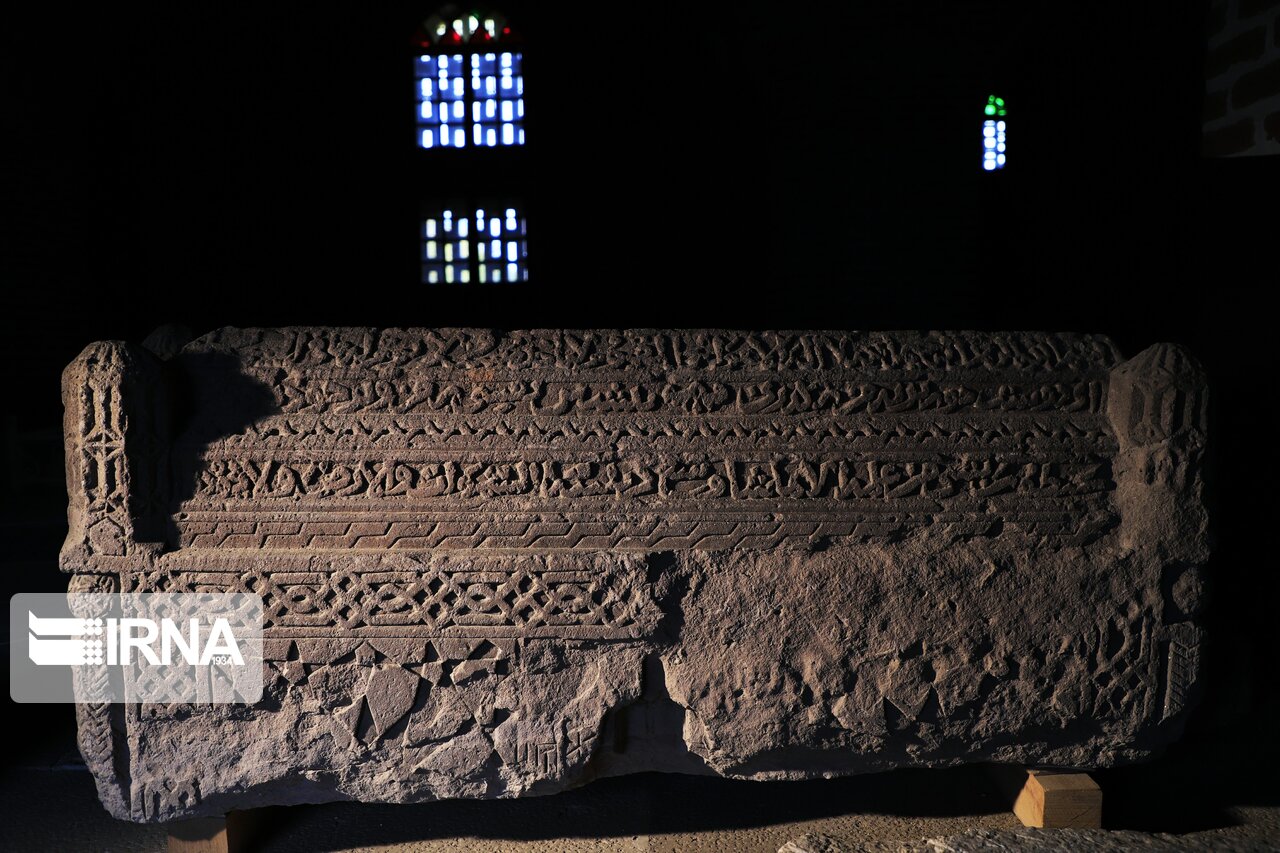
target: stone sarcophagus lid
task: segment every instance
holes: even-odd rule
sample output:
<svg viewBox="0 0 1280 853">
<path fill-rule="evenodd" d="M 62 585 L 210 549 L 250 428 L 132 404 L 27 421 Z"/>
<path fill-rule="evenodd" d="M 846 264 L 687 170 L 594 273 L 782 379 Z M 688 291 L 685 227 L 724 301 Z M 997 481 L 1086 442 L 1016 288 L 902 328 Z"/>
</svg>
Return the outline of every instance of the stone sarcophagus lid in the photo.
<svg viewBox="0 0 1280 853">
<path fill-rule="evenodd" d="M 264 600 L 265 695 L 257 704 L 79 704 L 80 745 L 106 808 L 121 819 L 161 821 L 260 805 L 343 800 L 404 802 L 549 793 L 612 774 L 652 769 L 778 780 L 984 760 L 1092 768 L 1143 759 L 1176 736 L 1196 688 L 1202 633 L 1196 622 L 1208 544 L 1200 478 L 1207 394 L 1202 369 L 1178 346 L 1156 345 L 1126 361 L 1106 338 L 1078 334 L 669 331 L 494 331 L 478 329 L 227 328 L 193 341 L 166 362 L 128 343 L 93 343 L 64 373 L 70 532 L 60 558 L 74 591 L 172 592 L 221 590 L 254 593 Z"/>
</svg>

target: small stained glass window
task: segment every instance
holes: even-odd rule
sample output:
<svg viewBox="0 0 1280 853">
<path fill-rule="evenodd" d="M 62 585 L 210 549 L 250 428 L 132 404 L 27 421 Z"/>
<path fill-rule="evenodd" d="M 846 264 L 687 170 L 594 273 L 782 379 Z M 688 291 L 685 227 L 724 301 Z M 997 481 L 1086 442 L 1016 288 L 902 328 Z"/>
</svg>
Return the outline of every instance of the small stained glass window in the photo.
<svg viewBox="0 0 1280 853">
<path fill-rule="evenodd" d="M 983 170 L 994 171 L 1005 167 L 1007 160 L 1007 111 L 1004 99 L 991 94 L 984 108 L 983 135 Z"/>
<path fill-rule="evenodd" d="M 422 227 L 422 281 L 427 284 L 498 284 L 528 281 L 526 223 L 523 214 L 515 207 L 455 207 L 441 210 L 425 218 Z"/>
<path fill-rule="evenodd" d="M 525 143 L 523 53 L 516 49 L 520 41 L 497 13 L 460 15 L 449 13 L 434 16 L 425 22 L 419 36 L 420 53 L 415 60 L 418 112 L 418 143 L 421 148 L 517 146 Z"/>
</svg>

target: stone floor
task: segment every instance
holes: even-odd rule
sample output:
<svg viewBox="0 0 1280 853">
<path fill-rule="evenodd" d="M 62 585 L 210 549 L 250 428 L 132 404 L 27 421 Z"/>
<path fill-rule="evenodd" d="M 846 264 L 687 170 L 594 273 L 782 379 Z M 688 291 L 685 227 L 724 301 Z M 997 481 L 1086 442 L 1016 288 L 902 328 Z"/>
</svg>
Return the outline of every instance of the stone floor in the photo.
<svg viewBox="0 0 1280 853">
<path fill-rule="evenodd" d="M 1013 830 L 1019 827 L 979 767 L 915 770 L 835 780 L 793 783 L 757 783 L 652 774 L 605 780 L 556 796 L 515 801 L 479 802 L 455 801 L 409 806 L 338 804 L 267 809 L 252 814 L 253 848 L 268 853 L 490 851 L 541 853 L 584 851 L 770 852 L 805 835 L 828 836 L 856 849 L 893 850 L 903 841 L 909 850 L 935 850 L 921 841 L 978 830 Z M 1151 765 L 1096 774 L 1105 789 L 1108 829 L 1172 833 L 1195 849 L 1280 850 L 1280 780 L 1268 772 L 1250 776 L 1222 756 L 1248 756 L 1248 751 L 1219 744 L 1179 750 Z M 31 750 L 6 769 L 0 781 L 4 814 L 0 816 L 0 851 L 165 851 L 164 829 L 115 821 L 98 806 L 92 784 L 67 736 Z"/>
</svg>

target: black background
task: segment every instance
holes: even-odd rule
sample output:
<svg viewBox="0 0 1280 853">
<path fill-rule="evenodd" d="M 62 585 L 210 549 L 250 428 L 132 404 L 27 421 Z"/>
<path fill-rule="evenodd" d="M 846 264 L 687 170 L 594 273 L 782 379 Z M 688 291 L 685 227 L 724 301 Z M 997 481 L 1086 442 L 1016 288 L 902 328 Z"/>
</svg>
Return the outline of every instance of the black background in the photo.
<svg viewBox="0 0 1280 853">
<path fill-rule="evenodd" d="M 139 340 L 160 323 L 182 323 L 199 333 L 224 325 L 327 324 L 526 327 L 957 328 L 1071 330 L 1107 333 L 1130 355 L 1159 340 L 1186 344 L 1210 369 L 1213 399 L 1211 493 L 1215 539 L 1207 692 L 1188 737 L 1209 739 L 1225 729 L 1254 730 L 1258 744 L 1276 743 L 1276 560 L 1263 549 L 1275 524 L 1276 368 L 1276 204 L 1280 157 L 1205 160 L 1198 153 L 1205 39 L 1203 3 L 1041 3 L 937 1 L 883 4 L 668 6 L 510 4 L 503 9 L 525 41 L 529 145 L 522 150 L 422 151 L 414 146 L 413 33 L 431 7 L 177 4 L 158 10 L 44 4 L 43 11 L 4 29 L 3 401 L 6 487 L 0 492 L 6 581 L 12 592 L 65 589 L 54 560 L 66 524 L 61 462 L 59 372 L 89 341 Z M 419 284 L 419 208 L 470 193 L 517 196 L 529 218 L 531 281 L 521 285 L 435 287 Z M 991 175 L 980 170 L 980 109 L 991 92 L 1009 102 L 1009 167 Z M 70 724 L 69 707 L 32 715 L 51 729 Z"/>
</svg>

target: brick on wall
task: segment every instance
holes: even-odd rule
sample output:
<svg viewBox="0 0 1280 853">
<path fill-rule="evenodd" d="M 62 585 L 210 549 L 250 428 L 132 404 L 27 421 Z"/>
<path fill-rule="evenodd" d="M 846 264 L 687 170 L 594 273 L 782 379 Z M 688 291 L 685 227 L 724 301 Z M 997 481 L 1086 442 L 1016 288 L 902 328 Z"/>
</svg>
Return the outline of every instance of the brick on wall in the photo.
<svg viewBox="0 0 1280 853">
<path fill-rule="evenodd" d="M 1254 122 L 1247 116 L 1238 121 L 1216 130 L 1212 130 L 1204 135 L 1204 153 L 1210 157 L 1226 157 L 1246 151 L 1253 147 Z"/>
<path fill-rule="evenodd" d="M 1229 70 L 1232 66 L 1248 63 L 1261 58 L 1266 48 L 1267 26 L 1262 24 L 1250 30 L 1235 36 L 1209 51 L 1206 61 L 1206 73 L 1211 78 L 1217 77 Z"/>
<path fill-rule="evenodd" d="M 1269 12 L 1275 13 L 1277 6 L 1276 0 L 1239 0 L 1237 10 L 1237 15 L 1239 19 L 1245 19 L 1264 14 Z"/>
<path fill-rule="evenodd" d="M 1264 99 L 1280 94 L 1280 57 L 1258 69 L 1244 73 L 1237 80 L 1231 90 L 1231 106 L 1237 109 L 1248 106 Z"/>
<path fill-rule="evenodd" d="M 1228 22 L 1228 3 L 1224 0 L 1216 0 L 1209 8 L 1206 26 L 1207 33 L 1211 37 L 1221 33 L 1226 29 Z"/>
<path fill-rule="evenodd" d="M 1266 117 L 1263 124 L 1265 137 L 1274 142 L 1280 144 L 1280 109 Z"/>
<path fill-rule="evenodd" d="M 1203 119 L 1205 123 L 1211 122 L 1226 116 L 1228 108 L 1228 93 L 1225 89 L 1219 91 L 1206 93 L 1204 104 L 1204 112 Z"/>
<path fill-rule="evenodd" d="M 1274 117 L 1280 104 L 1280 53 L 1273 46 L 1280 47 L 1280 0 L 1211 0 L 1206 27 L 1209 42 L 1205 65 L 1205 93 L 1203 107 L 1203 151 L 1206 156 L 1229 156 L 1243 154 L 1280 154 L 1280 139 L 1275 131 L 1277 121 Z"/>
</svg>

